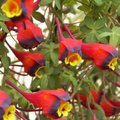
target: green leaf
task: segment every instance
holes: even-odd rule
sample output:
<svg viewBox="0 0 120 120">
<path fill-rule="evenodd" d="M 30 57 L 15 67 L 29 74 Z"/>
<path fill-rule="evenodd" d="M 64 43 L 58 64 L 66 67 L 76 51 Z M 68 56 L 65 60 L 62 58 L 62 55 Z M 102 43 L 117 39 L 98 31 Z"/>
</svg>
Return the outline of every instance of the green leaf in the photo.
<svg viewBox="0 0 120 120">
<path fill-rule="evenodd" d="M 96 22 L 95 20 L 94 27 L 95 29 L 99 29 L 103 27 L 104 27 L 106 22 L 104 18 L 100 19 L 99 18 Z"/>
<path fill-rule="evenodd" d="M 9 70 L 10 60 L 10 58 L 5 54 L 4 54 L 1 59 L 3 66 L 6 72 Z"/>
<path fill-rule="evenodd" d="M 55 3 L 58 9 L 60 10 L 61 9 L 61 5 L 60 1 L 62 0 L 55 0 Z"/>
<path fill-rule="evenodd" d="M 65 78 L 66 76 L 66 79 L 71 81 L 74 87 L 74 89 L 76 89 L 78 84 L 78 83 L 75 77 L 75 73 L 73 71 L 66 69 L 64 69 L 64 74 L 63 74 Z"/>
<path fill-rule="evenodd" d="M 28 104 L 28 99 L 27 101 L 24 97 L 20 97 L 18 100 L 19 107 L 20 106 L 23 108 L 27 108 Z"/>
<path fill-rule="evenodd" d="M 0 26 L 4 31 L 8 33 L 9 31 L 6 25 L 4 24 L 6 23 L 0 22 Z"/>
<path fill-rule="evenodd" d="M 84 21 L 86 26 L 91 29 L 93 28 L 94 21 L 91 17 L 87 16 Z"/>
<path fill-rule="evenodd" d="M 40 80 L 40 88 L 42 89 L 46 89 L 48 85 L 48 76 L 44 74 Z"/>
<path fill-rule="evenodd" d="M 40 115 L 40 119 L 43 120 L 50 120 L 52 119 L 48 118 L 44 115 Z"/>
<path fill-rule="evenodd" d="M 94 0 L 96 4 L 96 5 L 101 6 L 103 4 L 103 0 Z"/>
<path fill-rule="evenodd" d="M 40 79 L 38 78 L 36 78 L 32 81 L 31 86 L 31 91 L 35 91 L 39 90 L 38 86 L 40 85 Z"/>
<path fill-rule="evenodd" d="M 39 12 L 33 12 L 33 17 L 37 20 L 41 22 L 45 22 L 45 18 L 44 15 L 43 15 Z"/>
<path fill-rule="evenodd" d="M 56 67 L 57 65 L 58 67 L 58 50 L 53 49 L 55 50 L 50 52 L 51 59 Z"/>
<path fill-rule="evenodd" d="M 111 35 L 111 33 L 109 32 L 104 32 L 98 35 L 99 40 L 100 39 Z"/>
<path fill-rule="evenodd" d="M 6 47 L 4 46 L 3 42 L 0 42 L 0 54 L 1 56 L 7 53 L 8 51 Z"/>
<path fill-rule="evenodd" d="M 68 6 L 72 6 L 78 1 L 74 0 L 63 0 L 63 4 L 64 4 Z"/>
<path fill-rule="evenodd" d="M 52 0 L 41 0 L 40 2 L 40 6 L 46 5 L 52 3 L 54 1 Z"/>
<path fill-rule="evenodd" d="M 117 46 L 120 42 L 120 27 L 113 26 L 115 27 L 112 28 L 112 32 L 110 36 L 110 42 L 108 42 L 114 46 Z"/>
<path fill-rule="evenodd" d="M 94 43 L 96 40 L 96 33 L 97 35 L 96 31 L 91 31 L 91 32 L 87 34 L 86 41 L 92 43 Z"/>
<path fill-rule="evenodd" d="M 4 21 L 2 22 L 7 21 L 10 19 L 4 15 L 0 15 L 0 21 Z"/>
<path fill-rule="evenodd" d="M 117 15 L 120 16 L 120 5 L 119 5 L 116 11 Z"/>
</svg>

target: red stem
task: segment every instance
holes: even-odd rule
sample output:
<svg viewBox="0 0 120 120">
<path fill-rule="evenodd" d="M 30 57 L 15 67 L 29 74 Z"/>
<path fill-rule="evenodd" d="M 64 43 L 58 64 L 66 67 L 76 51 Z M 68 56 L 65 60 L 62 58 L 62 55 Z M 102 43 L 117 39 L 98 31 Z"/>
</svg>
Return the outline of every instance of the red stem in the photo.
<svg viewBox="0 0 120 120">
<path fill-rule="evenodd" d="M 114 70 L 115 71 L 111 70 L 109 71 L 113 71 L 111 72 L 116 73 L 114 74 L 120 77 L 120 73 Z"/>
<path fill-rule="evenodd" d="M 15 54 L 15 50 L 11 47 L 7 41 L 5 39 L 6 44 L 7 44 L 14 54 Z"/>
<path fill-rule="evenodd" d="M 21 90 L 14 84 L 9 80 L 5 80 L 5 83 L 12 87 L 13 88 L 26 98 L 27 93 Z"/>
<path fill-rule="evenodd" d="M 41 0 L 36 0 L 38 1 L 34 2 L 34 9 L 37 8 L 37 7 L 39 4 Z"/>
<path fill-rule="evenodd" d="M 23 120 L 28 120 L 23 116 L 22 115 L 20 112 L 16 111 L 17 116 Z"/>
<path fill-rule="evenodd" d="M 64 29 L 67 31 L 71 38 L 75 40 L 75 37 L 74 37 L 66 24 L 64 24 Z"/>
<path fill-rule="evenodd" d="M 18 110 L 26 112 L 31 112 L 42 111 L 42 109 L 23 109 L 19 107 L 16 107 Z"/>
<path fill-rule="evenodd" d="M 60 41 L 61 41 L 65 38 L 64 37 L 61 30 L 60 25 L 60 23 L 57 17 L 56 18 L 56 22 L 58 30 L 59 40 Z"/>
</svg>

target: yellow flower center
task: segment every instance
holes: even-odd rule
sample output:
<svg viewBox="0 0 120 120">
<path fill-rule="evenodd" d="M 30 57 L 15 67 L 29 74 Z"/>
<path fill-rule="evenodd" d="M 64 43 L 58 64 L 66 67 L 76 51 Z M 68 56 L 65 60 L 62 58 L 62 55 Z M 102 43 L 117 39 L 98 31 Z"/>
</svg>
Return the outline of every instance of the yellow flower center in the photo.
<svg viewBox="0 0 120 120">
<path fill-rule="evenodd" d="M 82 59 L 80 55 L 77 53 L 73 53 L 69 52 L 67 57 L 65 59 L 65 64 L 70 64 L 71 66 L 75 66 L 79 64 L 80 63 Z"/>
<path fill-rule="evenodd" d="M 39 78 L 42 78 L 42 73 L 41 75 L 40 70 L 45 66 L 42 66 L 38 68 L 35 73 L 35 76 Z"/>
<path fill-rule="evenodd" d="M 112 59 L 107 66 L 111 69 L 114 70 L 115 70 L 115 66 L 116 68 L 118 58 L 116 57 Z"/>
<path fill-rule="evenodd" d="M 67 114 L 71 111 L 72 107 L 72 106 L 69 102 L 61 101 L 61 103 L 57 111 L 57 113 L 59 117 L 64 116 L 62 117 L 67 116 L 69 115 Z"/>
<path fill-rule="evenodd" d="M 22 12 L 22 10 L 20 6 L 20 0 L 7 0 L 1 7 L 2 11 L 5 12 L 7 17 L 12 18 L 16 16 L 20 16 Z"/>
<path fill-rule="evenodd" d="M 14 105 L 10 105 L 9 107 L 5 109 L 5 114 L 4 112 L 3 120 L 15 120 L 15 113 L 16 109 Z"/>
</svg>

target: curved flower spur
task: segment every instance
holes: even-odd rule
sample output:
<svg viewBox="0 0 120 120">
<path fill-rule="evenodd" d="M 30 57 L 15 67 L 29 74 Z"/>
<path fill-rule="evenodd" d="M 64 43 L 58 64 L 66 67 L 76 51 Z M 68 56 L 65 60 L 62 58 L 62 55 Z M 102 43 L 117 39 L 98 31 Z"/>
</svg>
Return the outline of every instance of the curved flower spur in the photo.
<svg viewBox="0 0 120 120">
<path fill-rule="evenodd" d="M 29 101 L 34 105 L 40 108 L 42 108 L 43 112 L 47 117 L 55 119 L 62 118 L 60 117 L 68 116 L 68 113 L 72 110 L 72 106 L 70 102 L 69 103 L 70 98 L 68 94 L 63 89 L 51 90 L 42 90 L 37 92 L 33 92 L 31 93 L 25 92 L 21 90 L 13 84 L 10 80 L 6 80 L 6 83 L 17 91 L 22 95 Z"/>
<path fill-rule="evenodd" d="M 105 70 L 110 69 L 110 70 L 114 71 L 117 64 L 118 56 L 118 51 L 111 45 L 106 44 L 92 43 L 94 44 L 87 43 L 83 43 L 81 46 L 81 48 L 82 52 L 86 55 L 93 61 L 96 66 L 97 67 L 102 70 Z"/>
<path fill-rule="evenodd" d="M 82 61 L 81 54 L 81 47 L 80 47 L 82 43 L 82 42 L 81 40 L 77 40 L 70 38 L 65 38 L 62 33 L 60 26 L 60 24 L 58 18 L 56 18 L 56 22 L 58 30 L 58 36 L 59 36 L 58 38 L 60 43 L 58 44 L 60 44 L 59 47 L 59 60 L 60 60 L 66 64 L 68 64 L 72 66 L 76 66 L 77 65 Z"/>
<path fill-rule="evenodd" d="M 40 71 L 45 65 L 45 58 L 43 54 L 41 53 L 34 53 L 21 51 L 21 52 L 16 50 L 10 46 L 7 42 L 6 40 L 6 42 L 7 44 L 18 59 L 23 63 L 24 71 L 27 73 L 31 76 L 35 76 L 39 78 L 43 77 L 42 76 L 42 73 L 41 75 Z"/>
</svg>

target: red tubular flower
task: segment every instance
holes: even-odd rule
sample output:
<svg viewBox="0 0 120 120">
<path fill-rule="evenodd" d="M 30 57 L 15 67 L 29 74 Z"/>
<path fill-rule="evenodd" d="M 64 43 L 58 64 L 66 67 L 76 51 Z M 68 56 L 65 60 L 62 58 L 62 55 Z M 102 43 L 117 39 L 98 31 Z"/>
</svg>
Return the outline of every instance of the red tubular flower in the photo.
<svg viewBox="0 0 120 120">
<path fill-rule="evenodd" d="M 41 53 L 37 53 L 23 52 L 18 51 L 13 48 L 6 42 L 13 52 L 18 59 L 22 62 L 24 67 L 24 71 L 30 75 L 31 76 L 36 76 L 40 78 L 43 76 L 40 74 L 40 69 L 44 67 L 45 65 L 45 59 L 43 54 Z"/>
<path fill-rule="evenodd" d="M 96 92 L 94 89 L 90 89 L 90 92 L 92 96 L 92 100 L 90 104 L 90 108 L 94 110 L 98 110 L 98 108 L 93 104 L 95 103 L 99 105 L 100 105 L 100 106 L 103 110 L 107 118 L 108 117 L 109 117 L 116 114 L 120 112 L 120 101 L 115 101 L 111 100 L 105 96 L 105 98 L 102 98 L 103 94 L 101 91 Z M 75 99 L 77 99 L 79 97 L 81 101 L 81 103 L 84 107 L 88 108 L 88 106 L 87 102 L 88 96 L 85 94 L 77 94 L 75 95 Z"/>
<path fill-rule="evenodd" d="M 22 20 L 24 21 L 18 22 L 17 21 L 17 25 L 16 23 L 18 30 L 17 39 L 19 42 L 19 43 L 23 48 L 28 49 L 33 48 L 40 44 L 44 39 L 43 37 L 42 30 L 27 19 Z"/>
<path fill-rule="evenodd" d="M 112 45 L 100 44 L 94 43 L 96 44 L 86 44 L 84 42 L 81 46 L 81 48 L 82 52 L 92 59 L 96 66 L 100 69 L 104 70 L 108 69 L 115 70 L 115 69 L 117 62 L 118 56 L 118 52 Z"/>
<path fill-rule="evenodd" d="M 11 18 L 10 21 L 7 21 L 6 24 L 8 26 L 9 30 L 11 30 L 15 27 L 13 26 L 17 26 L 18 30 L 17 38 L 20 44 L 23 48 L 28 49 L 33 48 L 40 44 L 43 40 L 44 39 L 43 36 L 41 29 L 36 26 L 31 22 L 30 21 L 31 15 L 33 11 L 37 6 L 40 1 L 41 0 L 37 0 L 35 3 L 34 0 L 6 0 L 5 4 L 4 2 L 1 8 L 3 12 L 5 12 L 7 17 Z"/>
<path fill-rule="evenodd" d="M 6 79 L 6 83 L 12 87 L 16 90 L 21 94 L 34 105 L 40 108 L 42 108 L 43 111 L 45 115 L 51 118 L 55 119 L 59 118 L 63 116 L 67 116 L 70 111 L 71 111 L 72 107 L 72 106 L 69 102 L 70 97 L 68 95 L 63 89 L 53 90 L 42 90 L 37 92 L 29 93 L 25 92 L 21 90 L 12 83 L 11 81 L 7 80 Z"/>
<path fill-rule="evenodd" d="M 64 37 L 61 30 L 60 25 L 58 18 L 56 18 L 56 23 L 58 28 L 58 32 L 60 44 L 59 49 L 59 60 L 63 61 L 64 62 L 66 63 L 64 64 L 70 64 L 71 66 L 75 66 L 79 64 L 81 61 L 82 60 L 81 55 L 81 49 L 80 47 L 82 42 L 81 40 L 77 40 L 69 38 L 64 38 Z"/>
<path fill-rule="evenodd" d="M 13 30 L 12 29 L 14 30 L 14 26 L 15 26 L 19 29 L 16 30 L 18 31 L 17 35 L 17 39 L 19 43 L 22 47 L 26 49 L 30 49 L 35 47 L 41 43 L 44 39 L 42 32 L 42 30 L 28 19 L 22 19 L 19 21 L 14 22 L 11 20 L 6 22 L 6 24 L 9 30 Z"/>
<path fill-rule="evenodd" d="M 16 110 L 14 105 L 10 105 L 11 103 L 11 99 L 10 98 L 4 91 L 0 90 L 0 120 L 6 120 L 11 119 L 9 120 L 14 120 L 15 114 L 15 112 Z"/>
</svg>

